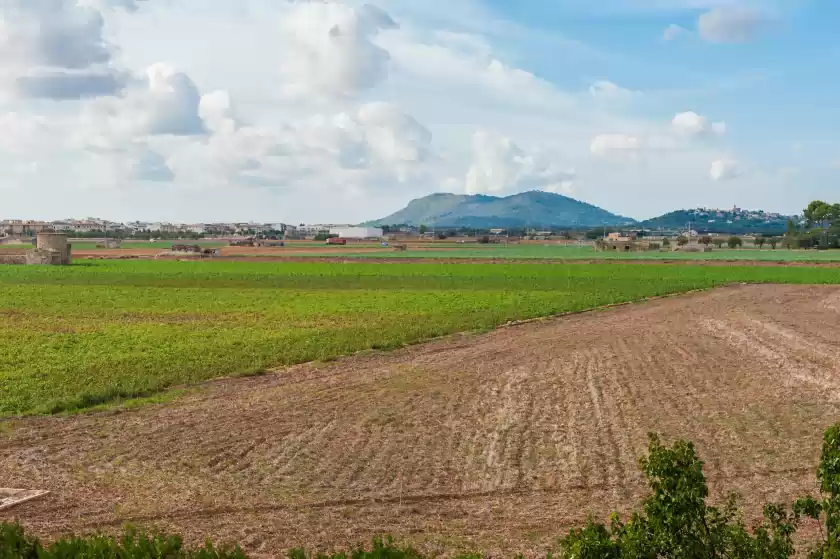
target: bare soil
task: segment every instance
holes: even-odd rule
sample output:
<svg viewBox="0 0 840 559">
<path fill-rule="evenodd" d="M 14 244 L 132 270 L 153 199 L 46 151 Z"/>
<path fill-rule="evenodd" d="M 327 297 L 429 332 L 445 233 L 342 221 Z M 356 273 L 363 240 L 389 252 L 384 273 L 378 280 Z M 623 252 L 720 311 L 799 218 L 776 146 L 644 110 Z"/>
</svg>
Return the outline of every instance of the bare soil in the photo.
<svg viewBox="0 0 840 559">
<path fill-rule="evenodd" d="M 256 557 L 277 556 L 295 544 L 326 550 L 366 541 L 373 535 L 392 533 L 430 551 L 479 550 L 494 554 L 541 553 L 590 514 L 603 518 L 612 510 L 627 511 L 646 493 L 636 465 L 650 431 L 693 440 L 705 461 L 714 499 L 731 490 L 743 494 L 748 518 L 756 518 L 762 504 L 813 492 L 822 431 L 840 415 L 840 287 L 739 286 L 514 326 L 479 335 L 460 335 L 389 353 L 367 353 L 328 364 L 301 365 L 259 378 L 219 380 L 192 392 L 175 402 L 127 411 L 0 422 L 0 478 L 6 486 L 50 489 L 49 496 L 0 513 L 0 520 L 15 517 L 46 538 L 67 532 L 114 531 L 126 522 L 181 532 L 192 542 L 237 540 Z"/>
</svg>

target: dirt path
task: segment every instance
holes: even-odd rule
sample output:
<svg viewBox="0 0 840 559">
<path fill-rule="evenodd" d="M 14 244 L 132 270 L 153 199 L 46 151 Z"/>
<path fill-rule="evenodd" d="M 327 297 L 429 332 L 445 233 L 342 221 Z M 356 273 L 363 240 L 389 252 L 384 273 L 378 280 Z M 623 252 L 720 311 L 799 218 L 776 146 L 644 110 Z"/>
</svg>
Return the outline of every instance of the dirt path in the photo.
<svg viewBox="0 0 840 559">
<path fill-rule="evenodd" d="M 254 556 L 274 556 L 290 546 L 303 544 L 325 549 L 352 544 L 386 532 L 409 538 L 430 550 L 480 549 L 490 553 L 542 552 L 571 525 L 633 505 L 644 491 L 636 466 L 650 430 L 695 441 L 715 494 L 735 489 L 745 496 L 750 517 L 765 501 L 789 499 L 812 490 L 823 429 L 840 415 L 840 287 L 741 286 L 506 328 L 483 335 L 462 335 L 394 352 L 356 356 L 326 365 L 303 365 L 261 378 L 218 381 L 171 404 L 118 413 L 15 421 L 0 430 L 0 478 L 6 486 L 51 490 L 49 497 L 0 513 L 0 519 L 17 517 L 38 534 L 115 529 L 127 521 L 182 532 L 196 542 L 211 534 L 215 539 L 240 541 Z"/>
</svg>

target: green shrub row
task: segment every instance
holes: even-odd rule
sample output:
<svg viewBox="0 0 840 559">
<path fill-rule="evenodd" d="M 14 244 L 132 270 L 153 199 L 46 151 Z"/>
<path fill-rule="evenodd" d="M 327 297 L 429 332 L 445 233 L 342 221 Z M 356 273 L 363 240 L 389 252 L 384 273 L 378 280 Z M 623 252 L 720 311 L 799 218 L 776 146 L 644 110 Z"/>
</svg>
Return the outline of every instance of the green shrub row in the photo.
<svg viewBox="0 0 840 559">
<path fill-rule="evenodd" d="M 623 521 L 614 514 L 609 525 L 591 520 L 585 527 L 572 531 L 560 541 L 559 557 L 570 559 L 783 559 L 806 556 L 810 559 L 840 559 L 840 423 L 825 431 L 821 460 L 817 472 L 821 496 L 801 498 L 791 505 L 769 504 L 764 507 L 763 522 L 748 529 L 732 494 L 721 507 L 707 505 L 708 489 L 701 462 L 691 442 L 679 441 L 670 446 L 663 445 L 657 436 L 651 435 L 648 455 L 639 461 L 651 493 L 631 517 Z M 18 524 L 0 524 L 0 559 L 238 559 L 247 557 L 238 547 L 216 549 L 210 541 L 200 548 L 189 551 L 178 536 L 148 535 L 129 528 L 122 537 L 95 536 L 86 538 L 67 537 L 46 546 L 28 535 Z M 424 555 L 411 548 L 396 545 L 390 540 L 376 539 L 370 549 L 358 548 L 347 553 L 310 556 L 303 548 L 289 552 L 289 559 L 423 559 Z M 821 540 L 807 550 L 796 550 L 794 536 L 802 520 L 807 518 L 821 522 Z M 478 556 L 461 556 L 456 559 L 479 559 Z"/>
</svg>

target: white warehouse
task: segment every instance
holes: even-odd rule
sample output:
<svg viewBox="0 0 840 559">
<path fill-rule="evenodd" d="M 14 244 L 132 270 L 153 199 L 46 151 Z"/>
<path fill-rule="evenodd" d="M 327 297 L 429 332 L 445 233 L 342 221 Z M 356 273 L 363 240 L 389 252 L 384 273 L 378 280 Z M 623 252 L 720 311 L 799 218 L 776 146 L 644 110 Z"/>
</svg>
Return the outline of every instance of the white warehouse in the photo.
<svg viewBox="0 0 840 559">
<path fill-rule="evenodd" d="M 383 231 L 381 228 L 365 227 L 346 227 L 335 227 L 330 229 L 330 235 L 336 235 L 341 238 L 350 239 L 377 239 L 383 237 Z"/>
</svg>

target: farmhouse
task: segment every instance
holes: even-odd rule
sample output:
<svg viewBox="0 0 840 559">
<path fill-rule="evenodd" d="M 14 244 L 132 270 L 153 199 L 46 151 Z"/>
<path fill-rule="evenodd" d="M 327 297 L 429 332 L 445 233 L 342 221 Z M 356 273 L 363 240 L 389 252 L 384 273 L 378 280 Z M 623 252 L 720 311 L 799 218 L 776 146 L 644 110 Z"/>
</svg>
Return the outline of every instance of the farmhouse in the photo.
<svg viewBox="0 0 840 559">
<path fill-rule="evenodd" d="M 334 227 L 330 229 L 330 234 L 335 235 L 341 238 L 350 239 L 373 239 L 383 237 L 383 231 L 381 228 L 369 227 Z"/>
<path fill-rule="evenodd" d="M 621 237 L 609 237 L 604 239 L 599 239 L 595 244 L 596 251 L 601 252 L 643 252 L 655 250 L 659 250 L 660 244 L 644 240 L 638 240 L 637 238 Z"/>
</svg>

